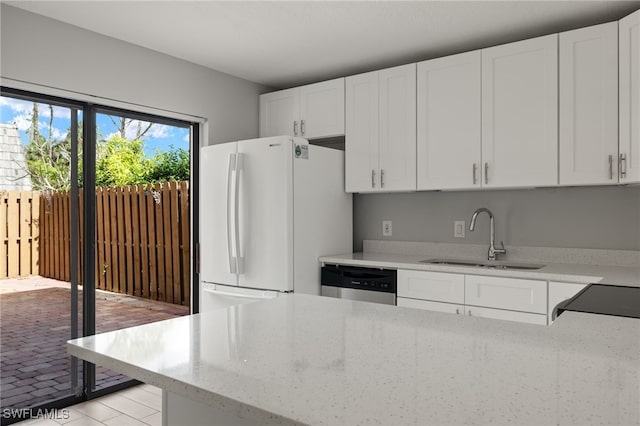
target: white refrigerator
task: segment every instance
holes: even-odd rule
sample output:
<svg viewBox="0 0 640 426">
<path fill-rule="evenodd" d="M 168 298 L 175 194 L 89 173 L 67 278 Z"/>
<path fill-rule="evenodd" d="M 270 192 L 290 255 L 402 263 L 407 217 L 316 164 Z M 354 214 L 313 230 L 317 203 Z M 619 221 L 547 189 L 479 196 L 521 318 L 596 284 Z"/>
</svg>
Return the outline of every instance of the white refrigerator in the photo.
<svg viewBox="0 0 640 426">
<path fill-rule="evenodd" d="M 344 189 L 344 151 L 309 145 L 307 139 L 281 136 L 219 144 L 201 148 L 200 165 L 200 312 L 274 297 L 292 291 L 320 295 L 320 272 L 318 256 L 352 252 L 352 198 Z"/>
</svg>

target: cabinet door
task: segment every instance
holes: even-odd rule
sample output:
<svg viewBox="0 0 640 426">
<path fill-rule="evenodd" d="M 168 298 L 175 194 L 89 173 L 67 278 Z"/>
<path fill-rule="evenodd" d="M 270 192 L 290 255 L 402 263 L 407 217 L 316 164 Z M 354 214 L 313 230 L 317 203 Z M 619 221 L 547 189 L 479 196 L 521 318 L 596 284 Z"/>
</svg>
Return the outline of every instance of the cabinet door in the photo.
<svg viewBox="0 0 640 426">
<path fill-rule="evenodd" d="M 620 160 L 620 183 L 640 182 L 640 11 L 637 11 L 619 21 L 619 75 L 620 79 L 619 86 L 619 106 L 620 144 L 619 148 Z"/>
<path fill-rule="evenodd" d="M 547 309 L 547 282 L 535 280 L 471 275 L 465 275 L 465 304 L 477 306 L 534 313 L 543 314 L 546 319 Z"/>
<path fill-rule="evenodd" d="M 299 101 L 298 88 L 284 90 L 260 95 L 260 126 L 259 133 L 260 137 L 266 137 L 286 135 L 293 136 L 299 136 Z"/>
<path fill-rule="evenodd" d="M 300 87 L 300 135 L 308 139 L 328 137 L 344 135 L 345 109 L 344 104 L 345 78 L 339 78 L 332 80 Z"/>
<path fill-rule="evenodd" d="M 467 306 L 465 309 L 465 315 L 478 317 L 489 318 L 512 321 L 534 324 L 541 325 L 547 325 L 547 319 L 546 315 L 522 312 L 508 311 L 510 310 L 494 309 L 481 307 Z"/>
<path fill-rule="evenodd" d="M 417 190 L 442 189 L 458 189 L 480 187 L 481 141 L 481 57 L 480 50 L 422 62 L 417 65 Z"/>
<path fill-rule="evenodd" d="M 416 189 L 416 64 L 407 65 L 383 70 L 379 72 L 380 90 L 380 107 L 379 111 L 380 145 L 379 163 L 380 167 L 380 191 L 407 191 Z"/>
<path fill-rule="evenodd" d="M 618 129 L 618 24 L 614 22 L 561 33 L 559 37 L 559 106 L 560 185 L 583 185 L 617 183 Z"/>
<path fill-rule="evenodd" d="M 465 312 L 464 305 L 445 303 L 414 299 L 409 298 L 397 297 L 397 306 L 404 307 L 440 312 L 458 314 L 462 314 Z"/>
<path fill-rule="evenodd" d="M 379 143 L 379 118 L 378 114 L 379 96 L 378 71 L 349 77 L 345 81 L 345 128 L 346 132 L 345 139 L 345 184 L 347 192 L 364 192 L 377 191 L 379 187 L 379 169 L 378 165 Z"/>
<path fill-rule="evenodd" d="M 560 282 L 553 282 L 549 281 L 548 306 L 548 322 L 550 325 L 553 321 L 552 317 L 555 307 L 561 302 L 572 297 L 585 287 L 586 284 Z"/>
<path fill-rule="evenodd" d="M 464 304 L 464 275 L 457 274 L 410 270 L 397 270 L 397 296 L 402 297 L 460 304 Z"/>
<path fill-rule="evenodd" d="M 519 187 L 557 185 L 558 181 L 557 161 L 558 141 L 557 131 L 558 125 L 558 81 L 557 34 L 555 34 L 482 50 L 482 144 L 483 174 L 483 187 Z"/>
</svg>

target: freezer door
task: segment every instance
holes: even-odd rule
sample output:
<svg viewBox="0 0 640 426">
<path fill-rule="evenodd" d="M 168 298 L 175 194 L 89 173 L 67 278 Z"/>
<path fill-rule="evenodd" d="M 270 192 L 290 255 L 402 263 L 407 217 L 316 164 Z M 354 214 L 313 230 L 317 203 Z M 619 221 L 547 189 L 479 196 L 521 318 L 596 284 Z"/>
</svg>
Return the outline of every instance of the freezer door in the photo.
<svg viewBox="0 0 640 426">
<path fill-rule="evenodd" d="M 271 137 L 238 142 L 239 186 L 239 248 L 240 252 L 238 285 L 242 287 L 283 291 L 293 291 L 293 186 L 292 179 L 293 143 L 290 137 Z"/>
<path fill-rule="evenodd" d="M 209 146 L 201 148 L 200 154 L 200 269 L 201 281 L 232 285 L 238 285 L 235 231 L 236 201 L 236 158 L 237 142 Z"/>
</svg>

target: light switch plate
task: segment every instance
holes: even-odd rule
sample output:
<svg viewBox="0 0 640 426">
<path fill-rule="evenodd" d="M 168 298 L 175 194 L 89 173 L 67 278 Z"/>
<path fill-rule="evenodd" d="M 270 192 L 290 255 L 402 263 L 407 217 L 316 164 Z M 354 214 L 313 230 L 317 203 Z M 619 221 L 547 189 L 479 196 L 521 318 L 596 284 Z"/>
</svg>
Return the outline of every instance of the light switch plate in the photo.
<svg viewBox="0 0 640 426">
<path fill-rule="evenodd" d="M 382 224 L 383 226 L 383 236 L 392 236 L 392 221 L 390 220 L 383 220 Z"/>
<path fill-rule="evenodd" d="M 454 238 L 465 238 L 465 225 L 466 227 L 465 221 L 454 221 Z"/>
</svg>

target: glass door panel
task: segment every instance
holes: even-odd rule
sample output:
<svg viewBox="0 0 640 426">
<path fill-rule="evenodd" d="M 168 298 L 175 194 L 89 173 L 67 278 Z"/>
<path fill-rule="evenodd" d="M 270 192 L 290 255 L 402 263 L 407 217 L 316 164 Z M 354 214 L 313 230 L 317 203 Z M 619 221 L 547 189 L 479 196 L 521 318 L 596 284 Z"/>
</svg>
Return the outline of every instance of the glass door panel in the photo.
<svg viewBox="0 0 640 426">
<path fill-rule="evenodd" d="M 82 335 L 82 308 L 80 302 L 81 292 L 79 288 L 81 233 L 79 188 L 82 184 L 82 110 L 75 106 L 22 96 L 12 97 L 3 93 L 0 102 L 0 275 L 1 366 L 2 390 L 0 401 L 3 410 L 12 410 L 7 422 L 13 422 L 28 414 L 24 409 L 50 405 L 63 399 L 78 399 L 82 394 L 81 368 L 77 359 L 69 356 L 66 351 L 66 341 Z"/>
<path fill-rule="evenodd" d="M 155 121 L 150 117 L 143 117 L 113 110 L 101 109 L 96 114 L 96 150 L 95 155 L 96 227 L 95 332 L 100 333 L 189 314 L 190 294 L 190 245 L 189 220 L 190 128 Z M 96 367 L 94 392 L 126 382 L 129 378 L 104 368 Z"/>
</svg>

